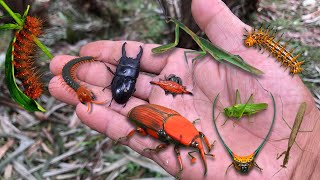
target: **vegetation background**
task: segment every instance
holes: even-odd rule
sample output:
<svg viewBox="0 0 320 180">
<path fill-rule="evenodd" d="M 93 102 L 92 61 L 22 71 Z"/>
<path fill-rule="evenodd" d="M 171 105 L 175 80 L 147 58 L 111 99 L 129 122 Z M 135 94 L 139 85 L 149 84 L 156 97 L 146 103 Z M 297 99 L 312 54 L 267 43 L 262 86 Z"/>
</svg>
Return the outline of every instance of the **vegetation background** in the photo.
<svg viewBox="0 0 320 180">
<path fill-rule="evenodd" d="M 14 32 L 0 31 L 0 177 L 7 179 L 107 179 L 147 179 L 151 178 L 172 179 L 162 168 L 124 146 L 119 145 L 115 146 L 110 139 L 96 132 L 81 124 L 74 111 L 74 107 L 58 101 L 47 92 L 41 97 L 40 102 L 48 111 L 44 113 L 28 113 L 15 104 L 10 98 L 4 82 L 4 61 L 5 53 Z M 63 54 L 77 55 L 81 46 L 89 42 L 103 39 L 140 41 L 146 43 L 155 43 L 164 44 L 173 40 L 173 29 L 164 22 L 162 7 L 156 1 L 132 0 L 118 0 L 114 1 L 96 0 L 68 0 L 64 1 L 54 0 L 24 0 L 20 1 L 7 1 L 9 6 L 16 12 L 22 13 L 28 3 L 32 5 L 31 10 L 33 15 L 45 18 L 45 34 L 40 38 L 51 50 L 54 55 Z M 237 16 L 251 26 L 259 27 L 261 23 L 268 24 L 278 29 L 279 34 L 284 33 L 283 38 L 284 42 L 290 40 L 289 48 L 296 48 L 296 53 L 304 51 L 302 59 L 306 60 L 304 73 L 300 75 L 315 97 L 315 101 L 320 109 L 320 27 L 320 2 L 316 0 L 228 0 L 224 1 Z M 170 16 L 178 18 L 198 34 L 204 36 L 193 21 L 190 10 L 191 0 L 160 0 Z M 39 63 L 42 69 L 44 82 L 48 82 L 52 76 L 49 72 L 49 61 L 43 54 L 39 53 Z M 187 36 L 182 34 L 180 47 L 196 49 L 198 48 Z M 8 19 L 1 19 L 0 24 L 10 20 Z M 0 8 L 0 16 L 4 15 L 4 11 Z"/>
</svg>

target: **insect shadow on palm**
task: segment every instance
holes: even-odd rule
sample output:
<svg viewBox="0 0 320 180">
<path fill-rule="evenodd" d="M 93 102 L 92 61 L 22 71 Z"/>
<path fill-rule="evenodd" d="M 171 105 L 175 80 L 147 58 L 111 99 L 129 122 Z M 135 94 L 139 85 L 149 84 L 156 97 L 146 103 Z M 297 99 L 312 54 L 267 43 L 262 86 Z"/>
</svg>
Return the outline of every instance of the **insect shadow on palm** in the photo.
<svg viewBox="0 0 320 180">
<path fill-rule="evenodd" d="M 283 168 L 287 168 L 287 165 L 289 161 L 290 151 L 294 143 L 296 143 L 297 147 L 302 151 L 304 150 L 297 144 L 296 139 L 298 132 L 312 132 L 313 130 L 304 131 L 300 131 L 300 128 L 303 121 L 304 116 L 307 106 L 306 102 L 301 103 L 297 112 L 293 126 L 291 128 L 290 126 L 284 118 L 283 115 L 283 103 L 281 97 L 280 98 L 282 106 L 282 119 L 285 123 L 291 130 L 291 132 L 289 138 L 280 139 L 281 140 L 275 140 L 278 141 L 286 140 L 288 139 L 288 145 L 287 150 L 281 153 L 280 156 L 278 153 L 276 158 L 277 160 L 279 159 L 284 155 L 285 155 L 282 165 L 280 165 L 281 167 L 273 176 L 280 172 Z"/>
<path fill-rule="evenodd" d="M 239 120 L 244 116 L 248 116 L 248 120 L 250 123 L 250 116 L 268 108 L 268 104 L 266 103 L 253 103 L 253 95 L 252 93 L 244 105 L 243 102 L 242 104 L 239 90 L 237 88 L 236 93 L 236 95 L 235 104 L 227 107 L 223 108 L 223 111 L 221 111 L 224 115 L 225 116 L 225 120 L 222 126 L 230 119 L 233 118 L 237 118 L 235 119 Z M 233 121 L 233 125 L 236 124 L 236 121 Z"/>
<path fill-rule="evenodd" d="M 119 64 L 117 65 L 116 72 L 113 72 L 110 67 L 105 64 L 109 72 L 113 74 L 114 76 L 112 80 L 111 84 L 103 89 L 104 90 L 111 87 L 112 97 L 112 98 L 109 105 L 110 107 L 113 100 L 114 100 L 119 104 L 124 104 L 123 106 L 124 108 L 126 104 L 130 98 L 136 90 L 135 86 L 137 79 L 139 75 L 140 64 L 140 60 L 142 56 L 143 50 L 141 46 L 140 47 L 140 51 L 135 59 L 130 57 L 127 57 L 125 48 L 126 42 L 125 42 L 122 47 L 122 55 L 119 61 Z"/>
</svg>

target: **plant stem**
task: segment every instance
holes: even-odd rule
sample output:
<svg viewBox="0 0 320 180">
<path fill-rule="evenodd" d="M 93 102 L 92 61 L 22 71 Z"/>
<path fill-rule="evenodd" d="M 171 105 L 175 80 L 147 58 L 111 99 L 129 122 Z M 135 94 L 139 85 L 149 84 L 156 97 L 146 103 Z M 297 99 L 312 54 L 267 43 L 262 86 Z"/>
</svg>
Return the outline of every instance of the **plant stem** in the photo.
<svg viewBox="0 0 320 180">
<path fill-rule="evenodd" d="M 53 58 L 53 56 L 46 46 L 40 42 L 38 38 L 37 37 L 33 37 L 35 38 L 33 39 L 35 43 L 47 56 L 48 57 L 51 59 Z"/>
<path fill-rule="evenodd" d="M 6 3 L 2 0 L 0 0 L 0 5 L 4 6 L 3 7 L 10 15 L 20 26 L 23 26 L 23 23 L 20 18 L 18 18 L 14 12 L 9 8 L 11 7 L 8 7 Z"/>
</svg>

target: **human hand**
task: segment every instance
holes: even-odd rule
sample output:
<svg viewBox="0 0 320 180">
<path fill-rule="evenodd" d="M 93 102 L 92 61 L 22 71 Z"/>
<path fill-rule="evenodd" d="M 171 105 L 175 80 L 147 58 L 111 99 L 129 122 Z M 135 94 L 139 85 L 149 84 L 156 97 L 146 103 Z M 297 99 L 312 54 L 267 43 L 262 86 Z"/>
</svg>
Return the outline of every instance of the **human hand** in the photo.
<svg viewBox="0 0 320 180">
<path fill-rule="evenodd" d="M 141 71 L 158 75 L 153 77 L 148 74 L 140 73 L 136 86 L 137 90 L 127 103 L 126 107 L 113 102 L 111 107 L 98 105 L 94 105 L 91 113 L 86 112 L 87 107 L 79 102 L 77 97 L 72 96 L 62 87 L 61 76 L 61 70 L 64 64 L 75 57 L 69 56 L 55 56 L 50 65 L 51 72 L 56 75 L 51 81 L 49 87 L 51 94 L 60 100 L 77 106 L 76 113 L 83 123 L 115 140 L 128 134 L 134 127 L 126 117 L 129 110 L 138 105 L 148 103 L 157 104 L 172 108 L 191 121 L 200 117 L 200 122 L 196 123 L 196 128 L 207 136 L 210 142 L 217 140 L 216 144 L 211 153 L 215 154 L 215 160 L 207 156 L 208 170 L 207 176 L 203 176 L 203 167 L 198 155 L 196 163 L 192 165 L 186 152 L 192 151 L 188 148 L 181 151 L 181 155 L 184 167 L 181 177 L 187 179 L 198 179 L 205 178 L 209 179 L 225 177 L 225 170 L 232 161 L 219 140 L 213 127 L 212 108 L 213 99 L 220 93 L 218 105 L 215 110 L 222 110 L 222 107 L 233 105 L 235 98 L 235 90 L 239 89 L 243 104 L 253 92 L 255 102 L 266 102 L 270 105 L 267 110 L 258 113 L 249 119 L 255 123 L 250 123 L 244 118 L 239 121 L 235 127 L 229 122 L 221 128 L 224 118 L 221 114 L 217 122 L 220 133 L 229 147 L 238 155 L 249 155 L 258 147 L 265 136 L 271 124 L 273 109 L 270 96 L 261 87 L 252 75 L 228 64 L 218 63 L 208 56 L 197 61 L 194 66 L 188 66 L 184 61 L 183 49 L 176 49 L 172 52 L 161 55 L 155 55 L 151 53 L 151 49 L 159 45 L 151 45 L 134 42 L 127 42 L 126 49 L 128 57 L 135 57 L 139 50 L 139 44 L 143 47 L 144 51 L 141 61 Z M 315 171 L 317 164 L 317 151 L 320 147 L 320 125 L 316 122 L 320 116 L 310 93 L 297 75 L 293 77 L 272 58 L 261 54 L 255 49 L 247 49 L 244 45 L 242 39 L 244 28 L 251 29 L 233 15 L 223 3 L 219 1 L 193 0 L 192 9 L 193 15 L 198 24 L 213 43 L 230 52 L 239 55 L 250 64 L 266 73 L 262 76 L 257 78 L 264 88 L 273 93 L 275 97 L 277 114 L 273 131 L 268 141 L 255 160 L 263 170 L 253 169 L 249 174 L 250 178 L 269 178 L 279 169 L 283 159 L 276 160 L 276 155 L 287 148 L 287 140 L 274 142 L 273 140 L 289 137 L 290 130 L 282 120 L 282 108 L 279 97 L 282 97 L 284 117 L 291 126 L 299 106 L 302 102 L 307 102 L 307 110 L 300 130 L 311 130 L 314 126 L 313 133 L 299 133 L 297 141 L 304 151 L 299 150 L 295 144 L 291 150 L 288 168 L 278 173 L 275 178 L 288 178 L 294 176 L 300 179 L 304 177 L 316 177 L 320 173 Z M 98 101 L 111 100 L 111 94 L 109 90 L 102 91 L 102 89 L 110 84 L 113 76 L 102 63 L 92 63 L 85 66 L 80 66 L 77 74 L 79 79 L 98 97 Z M 145 138 L 135 134 L 130 140 L 123 142 L 139 153 L 152 159 L 174 176 L 178 171 L 178 164 L 172 145 L 160 153 L 144 152 L 144 148 L 155 148 L 160 142 L 151 138 Z M 80 56 L 93 56 L 100 60 L 105 62 L 114 70 L 117 64 L 116 60 L 120 59 L 122 42 L 108 41 L 99 41 L 88 44 L 81 49 Z M 149 81 L 156 81 L 168 74 L 175 74 L 182 78 L 183 83 L 195 96 L 179 95 L 174 98 L 170 95 L 166 96 L 161 88 L 150 85 Z M 243 179 L 248 177 L 239 174 L 231 167 L 226 177 Z"/>
</svg>

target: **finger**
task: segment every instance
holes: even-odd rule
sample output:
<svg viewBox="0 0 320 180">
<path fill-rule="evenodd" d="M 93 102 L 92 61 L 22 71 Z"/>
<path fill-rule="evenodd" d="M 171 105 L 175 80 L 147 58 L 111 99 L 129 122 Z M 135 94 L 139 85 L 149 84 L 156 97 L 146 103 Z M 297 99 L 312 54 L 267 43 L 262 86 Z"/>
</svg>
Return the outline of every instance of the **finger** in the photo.
<svg viewBox="0 0 320 180">
<path fill-rule="evenodd" d="M 67 85 L 63 85 L 63 81 L 61 77 L 62 76 L 56 76 L 50 81 L 49 86 L 49 91 L 51 95 L 55 97 L 59 100 L 65 102 L 69 104 L 75 105 L 80 103 L 81 104 L 74 90 L 70 92 L 67 91 Z M 85 87 L 91 91 L 96 97 L 95 101 L 100 102 L 102 102 L 106 101 L 105 107 L 108 106 L 112 98 L 111 90 L 107 89 L 104 92 L 102 87 L 91 85 L 84 82 L 83 81 L 80 85 Z M 119 104 L 114 101 L 112 103 L 110 107 L 113 110 L 123 115 L 126 115 L 130 109 L 139 104 L 147 103 L 147 102 L 141 99 L 131 96 L 125 107 L 123 107 L 124 105 L 123 104 Z M 86 105 L 82 105 L 87 108 L 87 103 Z"/>
<path fill-rule="evenodd" d="M 111 72 L 109 72 L 104 64 L 99 64 L 98 63 L 99 67 L 95 66 L 96 67 L 92 68 L 89 66 L 83 66 L 79 67 L 78 72 L 78 76 L 79 80 L 80 80 L 93 85 L 102 87 L 106 87 L 110 85 L 114 76 Z M 147 101 L 151 92 L 151 88 L 152 88 L 149 82 L 153 80 L 153 77 L 144 73 L 139 73 L 135 86 L 136 90 L 133 95 L 134 96 Z M 114 72 L 116 72 L 116 68 L 114 65 L 108 64 L 106 65 Z"/>
<path fill-rule="evenodd" d="M 78 57 L 74 56 L 66 55 L 58 55 L 54 57 L 50 62 L 49 68 L 51 72 L 55 75 L 58 75 L 62 73 L 63 66 L 68 62 L 73 59 Z"/>
<path fill-rule="evenodd" d="M 93 61 L 95 60 L 93 57 L 92 61 L 85 63 L 85 65 L 81 65 L 78 67 L 74 69 L 70 68 L 71 70 L 72 71 L 77 71 L 75 72 L 74 72 L 79 80 L 86 82 L 90 84 L 102 87 L 104 87 L 110 84 L 110 82 L 106 78 L 110 73 L 111 72 L 107 71 L 106 67 L 103 62 L 97 61 Z M 50 71 L 55 75 L 61 75 L 63 67 L 70 61 L 78 57 L 66 55 L 60 55 L 54 57 L 50 64 Z M 70 74 L 73 72 L 68 72 Z"/>
<path fill-rule="evenodd" d="M 84 123 L 93 129 L 104 134 L 106 134 L 111 138 L 115 140 L 120 137 L 124 136 L 132 130 L 135 126 L 130 125 L 126 117 L 129 111 L 134 107 L 146 103 L 142 101 L 132 101 L 127 104 L 125 108 L 112 104 L 110 108 L 108 105 L 98 106 L 93 107 L 90 113 L 87 112 L 87 106 L 80 103 L 77 106 L 76 111 L 78 116 L 82 121 Z"/>
<path fill-rule="evenodd" d="M 260 53 L 253 48 L 249 49 L 246 48 L 242 39 L 245 33 L 244 29 L 251 29 L 247 26 L 233 14 L 223 2 L 219 0 L 213 0 L 209 1 L 203 0 L 199 0 L 197 1 L 192 1 L 192 10 L 193 16 L 199 26 L 205 33 L 208 36 L 212 43 L 231 53 L 239 55 L 248 63 L 263 71 L 267 74 L 264 67 L 268 65 L 268 67 L 277 65 L 275 61 L 258 61 L 256 56 L 260 56 Z M 239 73 L 239 75 L 246 74 L 246 72 L 242 71 L 229 71 L 235 73 Z M 227 72 L 232 69 L 231 66 L 224 65 L 221 67 L 226 67 Z M 205 14 L 200 12 L 207 12 Z M 210 48 L 207 49 L 210 50 Z"/>
<path fill-rule="evenodd" d="M 79 66 L 76 70 L 77 77 L 79 80 L 95 86 L 106 87 L 111 84 L 113 78 L 113 74 L 108 71 L 104 63 L 96 61 L 94 61 L 90 63 L 86 63 L 86 65 L 83 65 Z M 149 82 L 154 78 L 150 76 L 143 73 L 140 73 L 136 83 L 136 90 L 133 95 L 137 97 L 142 99 L 147 100 L 151 92 L 151 88 L 152 88 Z M 75 58 L 77 58 L 73 56 L 62 55 L 54 57 L 50 64 L 50 69 L 53 74 L 57 75 L 61 74 L 63 66 L 69 61 Z M 116 67 L 113 65 L 107 64 L 113 71 L 114 73 Z M 62 85 L 66 84 L 61 82 Z"/>
<path fill-rule="evenodd" d="M 50 94 L 59 100 L 69 104 L 75 105 L 80 102 L 77 96 L 76 91 L 67 85 L 63 80 L 61 75 L 60 75 L 53 77 L 50 81 L 48 87 Z M 81 81 L 80 85 L 85 87 L 91 91 L 92 91 L 95 96 L 97 97 L 97 101 L 102 101 L 106 99 L 102 99 L 101 96 L 102 89 L 101 87 L 93 86 L 88 85 L 90 84 L 82 83 Z"/>
<path fill-rule="evenodd" d="M 165 66 L 168 58 L 169 54 L 165 54 L 157 55 L 152 54 L 151 49 L 158 45 L 152 44 L 143 44 L 139 42 L 131 41 L 126 41 L 127 43 L 125 47 L 127 57 L 131 57 L 135 58 L 139 52 L 139 46 L 142 46 L 143 50 L 143 54 L 141 58 L 140 65 L 141 70 L 151 73 L 159 74 Z M 80 53 L 81 56 L 93 56 L 100 60 L 107 62 L 111 64 L 115 65 L 119 62 L 114 61 L 120 59 L 122 55 L 122 46 L 125 41 L 112 41 L 105 40 L 101 41 L 98 41 L 87 44 L 81 48 Z"/>
<path fill-rule="evenodd" d="M 112 110 L 112 109 L 101 106 L 96 106 L 90 114 L 86 112 L 86 108 L 83 104 L 79 104 L 76 109 L 77 114 L 79 118 L 85 124 L 91 128 L 101 133 L 106 135 L 110 138 L 114 140 L 118 140 L 119 138 L 124 137 L 130 132 L 136 128 L 125 115 L 119 113 Z M 120 143 L 127 145 L 135 151 L 141 154 L 154 160 L 163 167 L 173 174 L 177 167 L 175 167 L 175 163 L 168 164 L 167 162 L 174 162 L 177 160 L 173 155 L 172 151 L 173 151 L 172 147 L 167 148 L 164 153 L 149 153 L 144 151 L 145 148 L 155 148 L 160 142 L 152 138 L 148 137 L 144 137 L 136 133 L 131 138 L 126 141 L 121 141 Z M 138 102 L 134 105 L 132 104 L 133 107 L 144 103 Z"/>
<path fill-rule="evenodd" d="M 213 43 L 221 47 L 226 50 L 231 52 L 238 49 L 240 47 L 244 48 L 242 40 L 242 36 L 244 32 L 245 24 L 234 15 L 224 3 L 220 0 L 198 0 L 196 1 L 192 1 L 192 10 L 193 16 L 195 20 L 199 26 L 205 33 Z"/>
</svg>

